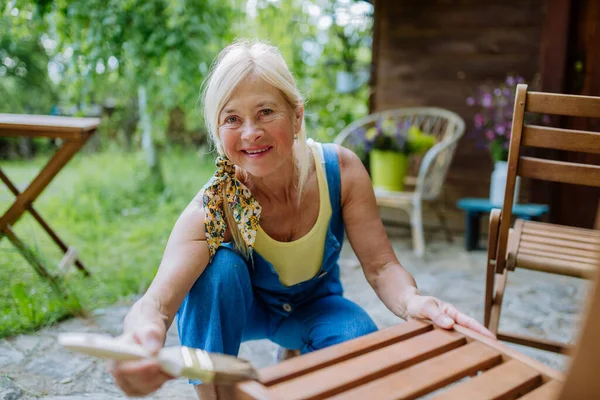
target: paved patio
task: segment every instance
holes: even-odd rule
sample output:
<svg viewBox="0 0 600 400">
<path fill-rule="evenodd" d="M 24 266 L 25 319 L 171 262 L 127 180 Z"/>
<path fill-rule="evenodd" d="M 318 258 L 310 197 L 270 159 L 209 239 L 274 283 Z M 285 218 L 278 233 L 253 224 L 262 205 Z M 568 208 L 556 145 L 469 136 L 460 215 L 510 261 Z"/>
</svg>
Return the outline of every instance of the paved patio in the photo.
<svg viewBox="0 0 600 400">
<path fill-rule="evenodd" d="M 122 321 L 131 302 L 96 311 L 90 319 L 72 319 L 32 335 L 26 335 L 0 340 L 0 400 L 30 399 L 65 400 L 82 399 L 101 400 L 124 399 L 122 394 L 112 383 L 111 377 L 106 371 L 104 362 L 65 351 L 55 342 L 58 332 L 77 331 L 103 332 L 116 335 L 120 333 Z M 516 332 L 541 335 L 549 339 L 569 341 L 573 338 L 579 320 L 580 304 L 587 291 L 587 282 L 572 278 L 555 276 L 529 271 L 519 270 L 510 276 L 503 313 L 502 328 Z M 461 309 L 481 321 L 483 310 L 485 251 L 467 252 L 462 249 L 462 238 L 457 237 L 452 245 L 439 241 L 429 244 L 426 257 L 421 261 L 412 254 L 408 237 L 393 237 L 393 245 L 402 263 L 415 277 L 422 292 L 453 303 Z M 347 243 L 339 263 L 347 297 L 364 307 L 381 328 L 402 322 L 382 305 L 364 278 L 359 263 Z M 258 368 L 275 363 L 277 347 L 267 341 L 255 341 L 243 344 L 240 356 L 250 360 Z M 192 389 L 184 380 L 171 381 L 149 399 L 196 399 Z M 514 345 L 525 353 L 553 367 L 565 369 L 567 359 L 563 356 Z M 178 342 L 174 326 L 169 333 L 167 344 L 175 346 Z"/>
</svg>

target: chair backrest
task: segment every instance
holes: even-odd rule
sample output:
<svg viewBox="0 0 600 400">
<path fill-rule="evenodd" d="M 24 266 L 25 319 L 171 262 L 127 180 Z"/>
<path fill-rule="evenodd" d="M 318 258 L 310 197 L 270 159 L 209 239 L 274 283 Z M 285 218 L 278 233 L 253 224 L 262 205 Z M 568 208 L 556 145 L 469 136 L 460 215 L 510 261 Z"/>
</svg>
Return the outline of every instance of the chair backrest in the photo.
<svg viewBox="0 0 600 400">
<path fill-rule="evenodd" d="M 350 124 L 339 133 L 334 142 L 357 151 L 362 143 L 361 139 L 365 131 L 374 126 L 381 120 L 393 119 L 403 126 L 416 126 L 425 133 L 436 137 L 436 143 L 423 157 L 420 164 L 416 184 L 416 191 L 420 193 L 421 197 L 426 200 L 433 200 L 439 195 L 457 145 L 465 130 L 465 122 L 458 114 L 444 109 L 433 107 L 420 107 L 416 108 L 404 108 L 381 111 L 367 116 Z"/>
<path fill-rule="evenodd" d="M 582 325 L 582 328 L 579 334 L 579 339 L 569 369 L 559 400 L 575 400 L 600 399 L 600 379 L 598 379 L 598 372 L 600 365 L 600 274 L 596 274 L 595 284 L 590 293 L 590 297 L 587 310 L 587 315 Z"/>
<path fill-rule="evenodd" d="M 528 92 L 525 84 L 517 85 L 508 160 L 507 180 L 500 224 L 498 246 L 496 254 L 503 255 L 506 251 L 511 220 L 516 177 L 520 176 L 543 180 L 593 186 L 600 186 L 600 166 L 581 163 L 566 162 L 522 155 L 523 147 L 530 147 L 583 152 L 600 154 L 600 132 L 595 132 L 565 129 L 525 124 L 525 112 L 576 117 L 600 118 L 600 97 L 570 95 L 536 92 Z M 505 265 L 505 257 L 497 257 L 496 271 L 501 272 Z"/>
</svg>

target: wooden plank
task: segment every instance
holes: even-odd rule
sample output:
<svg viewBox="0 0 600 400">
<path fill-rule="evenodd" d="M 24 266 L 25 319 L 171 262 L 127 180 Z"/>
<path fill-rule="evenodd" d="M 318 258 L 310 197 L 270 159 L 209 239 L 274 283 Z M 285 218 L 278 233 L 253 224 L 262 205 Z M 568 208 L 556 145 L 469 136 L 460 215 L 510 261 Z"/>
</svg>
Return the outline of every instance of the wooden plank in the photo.
<svg viewBox="0 0 600 400">
<path fill-rule="evenodd" d="M 595 240 L 591 241 L 583 240 L 577 241 L 561 239 L 545 236 L 537 236 L 529 234 L 526 238 L 520 239 L 529 243 L 538 243 L 546 245 L 568 248 L 584 250 L 596 252 L 600 243 Z"/>
<path fill-rule="evenodd" d="M 476 342 L 472 342 L 464 346 L 400 371 L 391 374 L 333 397 L 329 399 L 344 400 L 359 400 L 368 399 L 387 400 L 416 398 L 432 392 L 462 378 L 473 375 L 480 371 L 488 369 L 501 363 L 501 353 L 483 344 Z"/>
<path fill-rule="evenodd" d="M 555 224 L 543 222 L 533 221 L 526 221 L 524 226 L 525 231 L 532 230 L 551 231 L 568 233 L 574 236 L 585 236 L 600 237 L 600 232 L 595 231 L 590 229 L 584 229 L 576 227 Z"/>
<path fill-rule="evenodd" d="M 525 335 L 504 332 L 500 331 L 497 335 L 498 339 L 500 340 L 535 348 L 547 351 L 564 354 L 569 354 L 571 347 L 570 345 L 556 341 Z"/>
<path fill-rule="evenodd" d="M 464 335 L 469 340 L 475 340 L 488 346 L 500 352 L 508 358 L 516 360 L 541 373 L 545 380 L 557 380 L 562 382 L 565 378 L 562 373 L 538 361 L 533 359 L 498 341 L 482 335 L 467 328 L 455 324 L 453 328 L 456 331 Z"/>
<path fill-rule="evenodd" d="M 519 84 L 516 89 L 514 107 L 513 112 L 512 133 L 510 142 L 507 177 L 506 183 L 505 196 L 502 208 L 497 253 L 499 255 L 496 260 L 496 273 L 503 273 L 505 268 L 506 260 L 504 256 L 507 251 L 509 230 L 511 225 L 515 186 L 516 184 L 517 167 L 519 163 L 519 156 L 520 146 L 524 116 L 524 106 L 527 93 L 527 85 Z"/>
<path fill-rule="evenodd" d="M 546 257 L 550 257 L 559 260 L 571 261 L 578 263 L 589 264 L 594 267 L 599 260 L 600 262 L 600 256 L 588 257 L 579 256 L 557 253 L 559 252 L 529 249 L 521 247 L 518 252 L 519 256 Z"/>
<path fill-rule="evenodd" d="M 85 118 L 58 116 L 38 115 L 15 114 L 0 114 L 0 136 L 7 136 L 6 132 L 16 132 L 23 131 L 27 132 L 36 131 L 41 133 L 39 136 L 46 132 L 71 132 L 76 133 L 87 132 L 95 130 L 100 122 L 100 118 Z"/>
<path fill-rule="evenodd" d="M 557 398 L 559 394 L 562 387 L 562 383 L 555 381 L 549 381 L 538 388 L 534 390 L 519 398 L 519 400 L 552 400 Z"/>
<path fill-rule="evenodd" d="M 570 95 L 553 93 L 533 92 L 529 92 L 527 96 L 526 105 L 526 111 L 537 113 L 581 117 L 600 118 L 600 98 L 598 97 L 575 95 Z"/>
<path fill-rule="evenodd" d="M 533 369 L 515 360 L 511 360 L 507 362 L 465 382 L 459 384 L 431 398 L 437 400 L 462 400 L 467 399 L 471 400 L 508 399 L 516 398 L 520 394 L 526 393 L 534 389 L 542 383 L 541 375 Z"/>
<path fill-rule="evenodd" d="M 455 332 L 436 329 L 415 337 L 336 364 L 290 380 L 269 387 L 271 393 L 287 400 L 312 399 L 319 399 L 336 394 L 433 357 L 466 344 L 465 337 Z"/>
<path fill-rule="evenodd" d="M 530 157 L 520 157 L 518 171 L 518 175 L 537 179 L 591 186 L 600 186 L 600 166 L 541 159 Z"/>
<path fill-rule="evenodd" d="M 546 252 L 546 254 L 569 255 L 581 256 L 590 259 L 596 258 L 600 256 L 600 252 L 588 251 L 577 248 L 568 248 L 557 246 L 548 245 L 541 243 L 534 242 L 530 242 L 526 240 L 522 240 L 520 246 L 519 251 L 528 251 L 530 250 Z"/>
<path fill-rule="evenodd" d="M 306 354 L 301 357 L 296 357 L 260 370 L 260 381 L 267 386 L 311 372 L 387 346 L 393 343 L 397 343 L 432 330 L 433 325 L 415 320 L 411 320 L 382 330 L 333 346 Z"/>
<path fill-rule="evenodd" d="M 596 280 L 594 286 L 590 292 L 588 305 L 585 314 L 585 321 L 579 335 L 577 345 L 569 370 L 560 399 L 565 400 L 596 399 L 600 399 L 600 381 L 598 373 L 598 361 L 600 357 L 600 318 L 600 274 L 596 274 Z M 597 13 L 600 15 L 600 8 Z"/>
<path fill-rule="evenodd" d="M 524 146 L 538 147 L 561 150 L 576 151 L 591 153 L 600 153 L 600 132 L 595 132 L 554 128 L 531 125 L 525 125 L 521 144 Z"/>
<path fill-rule="evenodd" d="M 557 274 L 570 276 L 580 278 L 589 279 L 594 276 L 594 275 L 598 269 L 596 265 L 588 263 L 581 263 L 562 260 L 558 260 L 555 258 L 534 256 L 518 254 L 516 264 L 520 268 L 522 268 Z"/>
</svg>

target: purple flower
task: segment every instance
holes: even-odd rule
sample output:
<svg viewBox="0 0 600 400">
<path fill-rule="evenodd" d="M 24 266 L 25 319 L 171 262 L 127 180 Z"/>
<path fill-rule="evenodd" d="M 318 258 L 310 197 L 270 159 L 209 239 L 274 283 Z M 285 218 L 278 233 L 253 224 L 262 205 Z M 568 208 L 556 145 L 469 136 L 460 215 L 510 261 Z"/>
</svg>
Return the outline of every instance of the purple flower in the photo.
<svg viewBox="0 0 600 400">
<path fill-rule="evenodd" d="M 474 122 L 475 126 L 477 129 L 481 128 L 484 124 L 485 123 L 483 115 L 479 113 L 476 113 L 474 117 Z"/>
<path fill-rule="evenodd" d="M 514 77 L 512 75 L 508 75 L 506 79 L 506 84 L 509 86 L 515 86 L 516 82 Z"/>
<path fill-rule="evenodd" d="M 467 105 L 471 106 L 475 105 L 475 99 L 472 97 L 468 97 L 466 100 Z"/>
<path fill-rule="evenodd" d="M 498 97 L 500 97 L 502 94 L 502 90 L 499 88 L 495 88 L 494 91 L 494 95 Z"/>
<path fill-rule="evenodd" d="M 485 93 L 482 98 L 481 103 L 484 108 L 490 108 L 492 104 L 492 97 L 490 93 Z"/>
<path fill-rule="evenodd" d="M 494 132 L 491 130 L 487 130 L 485 131 L 485 135 L 490 141 L 494 140 L 495 136 L 494 137 Z"/>
</svg>

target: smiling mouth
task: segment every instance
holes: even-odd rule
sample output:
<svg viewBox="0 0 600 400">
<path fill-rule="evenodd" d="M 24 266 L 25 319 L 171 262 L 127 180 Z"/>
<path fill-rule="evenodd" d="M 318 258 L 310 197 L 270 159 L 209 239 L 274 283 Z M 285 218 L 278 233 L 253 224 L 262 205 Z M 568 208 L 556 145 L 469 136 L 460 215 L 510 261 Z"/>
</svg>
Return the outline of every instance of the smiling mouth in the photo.
<svg viewBox="0 0 600 400">
<path fill-rule="evenodd" d="M 272 147 L 271 148 L 270 146 L 265 148 L 257 150 L 242 150 L 243 152 L 247 154 L 252 155 L 263 153 L 271 149 Z"/>
</svg>

